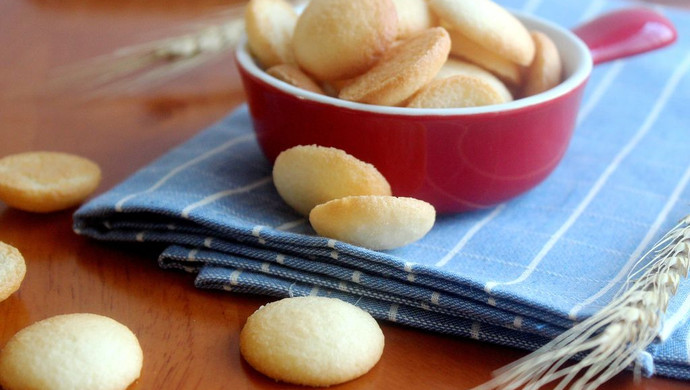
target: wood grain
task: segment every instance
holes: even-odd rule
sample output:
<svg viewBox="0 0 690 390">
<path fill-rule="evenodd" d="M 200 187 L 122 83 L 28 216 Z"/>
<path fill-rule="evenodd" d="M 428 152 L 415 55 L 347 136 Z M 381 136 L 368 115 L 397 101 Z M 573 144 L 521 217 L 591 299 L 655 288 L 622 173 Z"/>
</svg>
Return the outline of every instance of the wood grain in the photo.
<svg viewBox="0 0 690 390">
<path fill-rule="evenodd" d="M 0 3 L 0 156 L 30 150 L 58 150 L 90 157 L 102 166 L 104 178 L 97 192 L 103 192 L 161 154 L 224 116 L 245 99 L 230 54 L 226 54 L 218 61 L 159 87 L 87 100 L 82 91 L 73 87 L 54 89 L 51 85 L 55 69 L 143 41 L 166 36 L 225 7 L 242 3 L 237 1 L 203 0 L 13 0 Z M 253 371 L 239 356 L 238 335 L 247 317 L 269 298 L 195 289 L 192 275 L 158 269 L 155 248 L 95 242 L 75 235 L 71 229 L 71 210 L 43 215 L 24 213 L 0 205 L 0 240 L 19 248 L 27 262 L 27 276 L 19 292 L 0 304 L 0 346 L 24 326 L 58 313 L 91 312 L 107 315 L 130 327 L 138 335 L 145 354 L 143 376 L 131 389 L 278 389 L 294 387 L 277 383 Z M 387 345 L 381 361 L 368 375 L 336 388 L 349 389 L 461 389 L 475 386 L 490 378 L 490 372 L 524 355 L 522 351 L 382 323 Z M 637 383 L 625 372 L 603 387 L 609 389 L 686 389 L 688 384 L 663 378 L 643 379 Z"/>
</svg>

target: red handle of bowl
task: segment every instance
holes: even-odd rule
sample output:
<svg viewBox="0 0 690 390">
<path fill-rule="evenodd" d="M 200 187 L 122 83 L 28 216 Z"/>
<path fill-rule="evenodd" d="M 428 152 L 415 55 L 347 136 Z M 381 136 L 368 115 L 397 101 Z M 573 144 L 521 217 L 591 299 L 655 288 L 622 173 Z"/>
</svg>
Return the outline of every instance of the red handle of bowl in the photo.
<svg viewBox="0 0 690 390">
<path fill-rule="evenodd" d="M 617 10 L 600 16 L 574 29 L 573 32 L 584 41 L 592 53 L 593 63 L 597 64 L 657 49 L 673 43 L 677 38 L 677 32 L 671 21 L 659 13 L 648 8 L 639 7 Z"/>
</svg>

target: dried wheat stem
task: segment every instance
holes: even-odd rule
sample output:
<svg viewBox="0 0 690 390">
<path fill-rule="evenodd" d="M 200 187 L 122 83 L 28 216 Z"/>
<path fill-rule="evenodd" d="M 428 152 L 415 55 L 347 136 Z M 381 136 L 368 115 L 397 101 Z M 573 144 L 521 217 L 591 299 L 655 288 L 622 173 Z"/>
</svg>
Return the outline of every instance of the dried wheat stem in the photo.
<svg viewBox="0 0 690 390">
<path fill-rule="evenodd" d="M 642 263 L 651 257 L 649 264 L 629 277 L 625 288 L 604 308 L 589 318 L 583 321 L 531 354 L 497 371 L 495 378 L 473 390 L 499 389 L 538 389 L 548 383 L 559 381 L 554 389 L 563 389 L 569 386 L 573 389 L 594 389 L 615 375 L 633 364 L 643 350 L 658 336 L 663 316 L 682 279 L 687 277 L 690 266 L 690 216 L 687 216 L 655 244 L 637 263 Z M 572 359 L 580 360 L 567 366 Z"/>
<path fill-rule="evenodd" d="M 218 59 L 224 54 L 230 53 L 238 43 L 244 31 L 244 6 L 233 6 L 216 16 L 222 21 L 213 23 L 203 23 L 201 27 L 190 33 L 122 48 L 112 53 L 95 58 L 89 61 L 61 69 L 53 81 L 53 87 L 58 88 L 66 86 L 73 88 L 78 87 L 84 90 L 96 91 L 101 94 L 133 91 L 159 84 Z M 290 0 L 296 8 L 304 4 L 309 0 Z"/>
</svg>

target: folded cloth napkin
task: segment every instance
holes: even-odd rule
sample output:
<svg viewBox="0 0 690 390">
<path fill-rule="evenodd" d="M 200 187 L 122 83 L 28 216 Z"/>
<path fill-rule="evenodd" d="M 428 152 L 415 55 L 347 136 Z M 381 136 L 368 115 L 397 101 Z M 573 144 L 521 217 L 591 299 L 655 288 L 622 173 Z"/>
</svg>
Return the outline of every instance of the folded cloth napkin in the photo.
<svg viewBox="0 0 690 390">
<path fill-rule="evenodd" d="M 633 272 L 644 270 L 652 256 L 640 257 L 690 211 L 690 159 L 686 108 L 690 98 L 690 14 L 680 10 L 660 8 L 679 29 L 679 42 L 662 50 L 597 66 L 590 79 L 569 151 L 553 174 L 532 191 L 491 209 L 439 217 L 430 233 L 418 242 L 392 251 L 372 251 L 315 235 L 308 223 L 280 199 L 271 181 L 271 167 L 257 146 L 246 106 L 140 170 L 119 185 L 81 207 L 74 215 L 75 232 L 101 240 L 164 243 L 167 247 L 159 258 L 160 266 L 197 273 L 197 287 L 276 296 L 323 295 L 337 297 L 356 304 L 378 318 L 418 328 L 534 350 L 606 306 L 639 275 Z M 690 283 L 683 281 L 669 304 L 656 341 L 634 357 L 645 373 L 690 379 L 689 331 Z M 498 2 L 506 6 L 537 14 L 565 26 L 574 26 L 592 16 L 628 4 L 600 0 L 548 2 L 515 0 Z"/>
</svg>

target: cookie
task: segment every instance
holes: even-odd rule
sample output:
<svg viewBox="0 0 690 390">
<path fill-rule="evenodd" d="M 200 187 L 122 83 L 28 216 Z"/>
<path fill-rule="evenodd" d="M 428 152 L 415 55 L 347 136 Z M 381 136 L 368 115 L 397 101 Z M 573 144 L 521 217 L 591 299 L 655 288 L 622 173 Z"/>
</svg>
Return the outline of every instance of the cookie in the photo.
<svg viewBox="0 0 690 390">
<path fill-rule="evenodd" d="M 101 172 L 97 164 L 85 158 L 65 153 L 53 152 L 28 152 L 7 156 L 0 160 L 0 200 L 12 207 L 31 212 L 50 212 L 65 209 L 79 204 L 95 190 L 100 182 Z"/>
<path fill-rule="evenodd" d="M 415 108 L 454 108 L 483 106 L 503 103 L 506 102 L 501 90 L 497 90 L 492 84 L 479 77 L 470 75 L 456 75 L 449 77 L 435 80 L 427 85 L 411 98 L 407 106 Z"/>
<path fill-rule="evenodd" d="M 297 67 L 291 64 L 281 64 L 269 68 L 266 72 L 270 75 L 293 86 L 315 93 L 324 94 L 323 89 L 314 81 Z"/>
<path fill-rule="evenodd" d="M 562 73 L 562 68 L 561 59 L 557 47 L 549 37 L 542 33 L 534 30 L 531 34 L 535 43 L 536 51 L 534 60 L 528 69 L 523 92 L 523 96 L 531 96 L 550 89 L 561 83 Z"/>
<path fill-rule="evenodd" d="M 475 43 L 492 52 L 510 61 L 523 66 L 528 66 L 531 62 L 535 51 L 534 44 L 525 26 L 515 17 L 504 8 L 490 0 L 429 0 L 429 5 L 436 15 L 450 25 L 452 29 L 456 30 Z"/>
<path fill-rule="evenodd" d="M 486 49 L 470 40 L 462 34 L 449 28 L 448 30 L 451 41 L 451 47 L 450 51 L 451 55 L 462 58 L 487 70 L 512 86 L 518 86 L 522 84 L 522 72 L 523 68 L 519 65 L 504 58 Z"/>
<path fill-rule="evenodd" d="M 0 353 L 0 385 L 6 390 L 40 389 L 45 390 L 88 390 L 92 389 L 113 390 L 124 390 L 139 377 L 142 366 L 143 354 L 136 336 L 125 326 L 110 318 L 94 314 L 79 313 L 55 316 L 35 323 L 21 330 L 10 339 Z"/>
<path fill-rule="evenodd" d="M 0 241 L 0 302 L 6 299 L 12 294 L 18 290 L 25 276 L 26 270 L 26 265 L 22 255 L 16 248 Z"/>
<path fill-rule="evenodd" d="M 240 334 L 240 351 L 245 360 L 258 371 L 275 380 L 295 384 L 319 387 L 335 385 L 352 380 L 365 374 L 380 360 L 384 346 L 384 336 L 376 320 L 360 308 L 335 298 L 310 296 L 287 298 L 268 304 L 260 308 L 248 318 Z"/>
<path fill-rule="evenodd" d="M 397 16 L 395 7 L 391 0 L 311 0 L 299 18 L 295 27 L 293 39 L 293 48 L 297 64 L 305 71 L 320 81 L 326 81 L 347 79 L 363 73 L 376 63 L 383 53 L 390 47 L 397 35 Z"/>
<path fill-rule="evenodd" d="M 504 102 L 513 101 L 513 95 L 503 82 L 490 72 L 474 64 L 454 58 L 449 58 L 434 79 L 440 79 L 457 75 L 464 75 L 473 76 L 481 79 L 490 84 L 492 88 L 499 92 Z"/>
<path fill-rule="evenodd" d="M 382 174 L 372 165 L 362 161 L 337 148 L 309 145 L 307 146 L 297 146 L 281 152 L 275 161 L 273 169 L 273 181 L 278 192 L 285 202 L 301 214 L 307 216 L 313 207 L 330 200 L 350 195 L 391 195 L 390 185 Z"/>
<path fill-rule="evenodd" d="M 437 22 L 435 17 L 430 10 L 426 0 L 393 0 L 396 9 L 398 21 L 397 35 L 397 39 L 405 39 L 434 26 Z"/>
<path fill-rule="evenodd" d="M 393 106 L 399 105 L 434 78 L 448 57 L 450 46 L 450 39 L 446 30 L 441 27 L 432 27 L 396 45 L 369 71 L 353 80 L 341 89 L 339 95 L 342 99 L 364 103 Z"/>
<path fill-rule="evenodd" d="M 310 224 L 319 235 L 371 249 L 378 250 L 384 250 L 398 248 L 418 240 L 428 233 L 433 226 L 436 214 L 434 207 L 426 202 L 411 198 L 384 196 L 351 196 L 333 200 L 314 207 L 309 216 Z"/>
<path fill-rule="evenodd" d="M 295 63 L 291 45 L 294 28 L 297 20 L 297 14 L 290 4 L 284 0 L 252 0 L 247 3 L 244 16 L 248 47 L 264 68 L 268 68 L 282 63 Z"/>
</svg>

